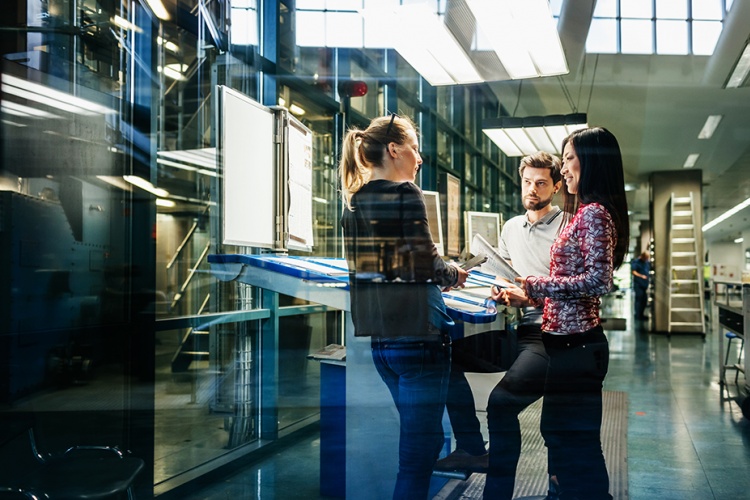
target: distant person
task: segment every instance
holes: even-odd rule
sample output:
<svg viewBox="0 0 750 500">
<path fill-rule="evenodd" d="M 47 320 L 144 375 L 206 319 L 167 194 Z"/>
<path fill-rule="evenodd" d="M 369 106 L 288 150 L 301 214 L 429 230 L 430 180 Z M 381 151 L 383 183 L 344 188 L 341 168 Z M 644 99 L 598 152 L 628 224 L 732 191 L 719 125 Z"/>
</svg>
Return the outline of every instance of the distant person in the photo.
<svg viewBox="0 0 750 500">
<path fill-rule="evenodd" d="M 523 309 L 517 330 L 518 349 L 515 360 L 490 395 L 487 410 L 490 441 L 489 464 L 471 391 L 462 369 L 454 362 L 448 396 L 448 412 L 456 440 L 456 450 L 436 465 L 437 470 L 466 470 L 474 472 L 487 472 L 484 499 L 512 499 L 516 470 L 521 450 L 521 433 L 518 415 L 531 404 L 542 396 L 548 360 L 542 341 L 542 308 L 528 303 Z M 522 276 L 549 274 L 550 248 L 558 233 L 563 218 L 561 208 L 552 205 L 553 196 L 561 189 L 562 183 L 560 160 L 544 151 L 522 158 L 519 169 L 522 199 L 526 213 L 512 218 L 503 225 L 498 251 Z"/>
<path fill-rule="evenodd" d="M 351 310 L 356 336 L 371 336 L 372 354 L 375 367 L 390 391 L 400 418 L 399 467 L 393 498 L 406 500 L 427 499 L 432 471 L 444 441 L 442 422 L 450 370 L 451 342 L 448 328 L 452 323 L 447 314 L 439 287 L 459 287 L 466 281 L 467 272 L 442 260 L 431 238 L 423 194 L 414 182 L 422 161 L 415 127 L 409 119 L 395 115 L 373 119 L 366 130 L 351 129 L 346 133 L 339 169 L 345 208 L 342 219 L 346 257 L 350 273 Z"/>
<path fill-rule="evenodd" d="M 643 251 L 638 258 L 633 259 L 630 263 L 632 276 L 632 286 L 635 295 L 634 300 L 634 314 L 636 319 L 641 320 L 646 320 L 649 318 L 645 315 L 645 311 L 648 301 L 647 291 L 649 286 L 650 264 L 650 255 L 648 251 Z"/>
<path fill-rule="evenodd" d="M 544 304 L 542 335 L 549 362 L 545 383 L 541 427 L 549 458 L 559 483 L 561 499 L 613 499 L 609 492 L 609 478 L 601 446 L 602 394 L 603 382 L 608 370 L 609 354 L 608 340 L 603 331 L 599 314 L 601 296 L 612 290 L 614 270 L 622 265 L 629 241 L 629 226 L 621 151 L 616 138 L 606 129 L 596 127 L 575 131 L 563 141 L 562 174 L 565 181 L 564 195 L 566 218 L 572 216 L 551 247 L 550 276 L 529 276 L 517 279 L 522 286 L 503 289 L 493 297 L 510 305 L 525 304 L 530 300 L 537 304 Z"/>
</svg>

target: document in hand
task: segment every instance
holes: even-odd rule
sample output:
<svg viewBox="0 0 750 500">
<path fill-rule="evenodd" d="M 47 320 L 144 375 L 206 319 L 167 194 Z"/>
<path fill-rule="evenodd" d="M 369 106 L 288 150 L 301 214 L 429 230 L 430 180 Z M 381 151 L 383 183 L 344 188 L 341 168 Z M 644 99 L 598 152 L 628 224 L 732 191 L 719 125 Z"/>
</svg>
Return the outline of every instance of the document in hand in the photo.
<svg viewBox="0 0 750 500">
<path fill-rule="evenodd" d="M 473 238 L 471 246 L 472 252 L 476 255 L 483 255 L 487 257 L 487 261 L 483 265 L 483 269 L 488 270 L 492 273 L 513 283 L 516 277 L 521 276 L 510 264 L 507 260 L 506 260 L 488 243 L 486 239 L 479 234 L 475 234 Z"/>
</svg>

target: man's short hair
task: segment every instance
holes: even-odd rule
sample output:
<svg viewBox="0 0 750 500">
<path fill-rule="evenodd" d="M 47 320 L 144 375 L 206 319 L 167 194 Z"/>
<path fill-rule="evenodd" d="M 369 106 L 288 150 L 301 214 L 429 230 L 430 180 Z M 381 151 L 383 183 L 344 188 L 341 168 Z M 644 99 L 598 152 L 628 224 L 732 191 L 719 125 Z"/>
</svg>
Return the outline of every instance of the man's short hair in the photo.
<svg viewBox="0 0 750 500">
<path fill-rule="evenodd" d="M 557 157 L 545 152 L 541 151 L 530 155 L 523 157 L 518 170 L 521 178 L 526 167 L 535 168 L 544 168 L 549 170 L 554 184 L 556 184 L 562 180 L 561 169 L 561 162 Z"/>
</svg>

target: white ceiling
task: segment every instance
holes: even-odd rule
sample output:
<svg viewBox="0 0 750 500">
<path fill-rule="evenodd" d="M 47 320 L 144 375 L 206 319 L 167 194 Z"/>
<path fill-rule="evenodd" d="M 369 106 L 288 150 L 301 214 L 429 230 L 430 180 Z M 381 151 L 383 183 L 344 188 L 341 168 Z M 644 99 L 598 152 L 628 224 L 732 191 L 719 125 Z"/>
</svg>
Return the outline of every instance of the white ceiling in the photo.
<svg viewBox="0 0 750 500">
<path fill-rule="evenodd" d="M 607 127 L 618 138 L 623 154 L 626 182 L 638 185 L 637 189 L 629 193 L 629 203 L 634 221 L 649 219 L 648 182 L 651 172 L 681 170 L 689 153 L 701 153 L 695 169 L 701 169 L 704 183 L 703 198 L 705 223 L 750 197 L 750 87 L 724 90 L 723 85 L 744 47 L 750 33 L 750 1 L 735 1 L 713 56 L 669 56 L 585 54 L 584 45 L 595 0 L 565 0 L 558 28 L 571 72 L 566 76 L 491 83 L 492 87 L 506 108 L 518 116 L 561 114 L 577 111 L 588 113 L 588 124 Z M 750 208 L 704 234 L 708 241 L 734 239 L 744 229 L 750 229 Z M 723 114 L 724 118 L 711 140 L 699 140 L 697 136 L 707 117 L 712 114 Z"/>
</svg>

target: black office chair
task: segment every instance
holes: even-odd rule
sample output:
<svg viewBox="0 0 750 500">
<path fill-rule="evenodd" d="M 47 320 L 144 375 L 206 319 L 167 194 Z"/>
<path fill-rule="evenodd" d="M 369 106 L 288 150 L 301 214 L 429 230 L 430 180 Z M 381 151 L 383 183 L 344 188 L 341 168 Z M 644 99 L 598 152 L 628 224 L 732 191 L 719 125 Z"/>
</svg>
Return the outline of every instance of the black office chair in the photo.
<svg viewBox="0 0 750 500">
<path fill-rule="evenodd" d="M 44 454 L 38 449 L 33 428 L 28 427 L 14 433 L 1 444 L 4 467 L 0 479 L 0 499 L 4 498 L 90 500 L 121 499 L 126 495 L 129 500 L 134 500 L 133 483 L 144 466 L 142 459 L 129 456 L 116 447 L 102 446 L 73 446 L 58 454 Z"/>
</svg>

